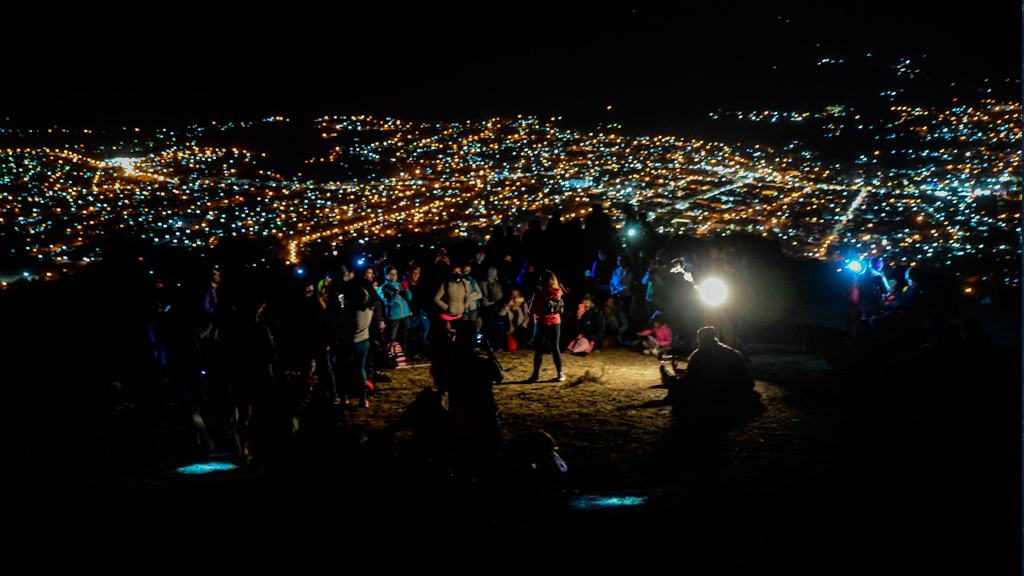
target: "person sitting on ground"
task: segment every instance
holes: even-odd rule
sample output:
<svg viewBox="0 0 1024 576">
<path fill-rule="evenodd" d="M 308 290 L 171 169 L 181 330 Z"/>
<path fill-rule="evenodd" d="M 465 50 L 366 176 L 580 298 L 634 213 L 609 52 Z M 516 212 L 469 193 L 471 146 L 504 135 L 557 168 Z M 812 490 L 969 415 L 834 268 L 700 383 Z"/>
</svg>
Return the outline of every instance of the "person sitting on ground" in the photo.
<svg viewBox="0 0 1024 576">
<path fill-rule="evenodd" d="M 412 433 L 411 442 L 413 454 L 429 464 L 433 472 L 447 471 L 447 456 L 449 448 L 448 438 L 450 425 L 448 412 L 444 405 L 444 395 L 431 387 L 424 387 L 412 403 L 407 406 L 398 419 L 390 423 L 382 432 L 379 438 L 386 439 L 394 437 L 399 431 L 408 430 Z"/>
<path fill-rule="evenodd" d="M 605 320 L 605 342 L 609 345 L 628 345 L 628 321 L 625 314 L 618 306 L 614 297 L 608 297 L 605 301 L 601 311 L 602 315 Z"/>
<path fill-rule="evenodd" d="M 557 453 L 557 445 L 551 435 L 544 431 L 522 434 L 511 439 L 501 451 L 496 466 L 496 479 L 499 486 L 514 489 L 527 489 L 536 488 L 542 475 L 550 476 L 567 472 L 568 468 L 565 462 Z"/>
<path fill-rule="evenodd" d="M 744 400 L 754 391 L 755 383 L 741 354 L 735 350 L 719 342 L 717 329 L 712 326 L 706 326 L 697 331 L 698 348 L 689 356 L 687 369 L 681 377 L 668 375 L 664 367 L 661 367 L 663 379 L 667 381 L 669 391 L 666 401 L 674 407 L 679 407 L 698 402 L 710 402 L 729 404 Z"/>
<path fill-rule="evenodd" d="M 640 342 L 644 348 L 642 353 L 657 356 L 661 354 L 670 352 L 672 347 L 673 337 L 671 329 L 660 312 L 656 312 L 652 320 L 653 327 L 637 333 L 637 337 L 645 337 Z"/>
<path fill-rule="evenodd" d="M 576 355 L 587 356 L 596 349 L 600 349 L 601 342 L 604 338 L 605 320 L 603 316 L 595 307 L 591 295 L 584 295 L 578 307 L 576 314 L 578 321 L 577 331 L 578 335 L 570 344 L 567 351 Z"/>
<path fill-rule="evenodd" d="M 530 316 L 528 313 L 528 306 L 525 305 L 526 300 L 518 286 L 513 286 L 508 297 L 499 312 L 499 316 L 503 316 L 507 318 L 509 328 L 508 335 L 518 339 L 522 335 L 528 333 L 530 326 Z"/>
</svg>

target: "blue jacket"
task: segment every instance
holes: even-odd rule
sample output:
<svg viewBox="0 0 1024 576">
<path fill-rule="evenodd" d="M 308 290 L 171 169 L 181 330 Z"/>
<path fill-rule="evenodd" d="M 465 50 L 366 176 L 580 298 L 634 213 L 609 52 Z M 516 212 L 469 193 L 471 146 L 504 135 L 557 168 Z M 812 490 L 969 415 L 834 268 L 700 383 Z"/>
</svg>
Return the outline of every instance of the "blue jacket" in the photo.
<svg viewBox="0 0 1024 576">
<path fill-rule="evenodd" d="M 411 316 L 411 309 L 412 293 L 408 288 L 397 281 L 385 281 L 385 283 L 378 288 L 379 293 L 386 306 L 386 314 L 388 320 L 395 320 Z"/>
</svg>

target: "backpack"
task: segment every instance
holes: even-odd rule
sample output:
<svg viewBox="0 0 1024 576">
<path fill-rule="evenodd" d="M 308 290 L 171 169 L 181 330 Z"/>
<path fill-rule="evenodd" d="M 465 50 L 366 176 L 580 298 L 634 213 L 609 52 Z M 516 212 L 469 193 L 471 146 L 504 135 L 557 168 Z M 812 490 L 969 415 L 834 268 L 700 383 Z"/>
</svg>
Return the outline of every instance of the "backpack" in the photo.
<svg viewBox="0 0 1024 576">
<path fill-rule="evenodd" d="M 559 314 L 563 313 L 565 307 L 563 298 L 557 298 L 546 299 L 545 305 L 546 315 L 550 315 Z"/>
<path fill-rule="evenodd" d="M 397 341 L 393 341 L 387 346 L 388 362 L 388 367 L 391 369 L 407 367 L 408 363 L 401 346 Z"/>
</svg>

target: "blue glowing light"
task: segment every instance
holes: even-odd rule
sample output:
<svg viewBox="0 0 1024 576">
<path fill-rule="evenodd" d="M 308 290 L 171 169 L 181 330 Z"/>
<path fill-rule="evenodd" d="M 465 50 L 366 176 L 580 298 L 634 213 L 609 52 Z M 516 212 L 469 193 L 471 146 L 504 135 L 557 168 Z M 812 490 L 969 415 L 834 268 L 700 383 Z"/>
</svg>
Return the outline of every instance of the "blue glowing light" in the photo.
<svg viewBox="0 0 1024 576">
<path fill-rule="evenodd" d="M 636 234 L 636 230 L 634 229 L 629 229 L 627 233 L 628 233 L 628 236 L 635 236 Z"/>
<path fill-rule="evenodd" d="M 855 273 L 859 273 L 863 271 L 863 264 L 858 260 L 853 260 L 848 265 L 849 270 Z"/>
<path fill-rule="evenodd" d="M 300 275 L 304 273 L 303 269 L 298 269 L 297 271 L 298 275 L 299 273 Z"/>
<path fill-rule="evenodd" d="M 208 462 L 204 463 L 199 463 L 183 467 L 177 469 L 177 472 L 183 474 L 204 474 L 216 471 L 224 471 L 236 469 L 238 467 L 234 464 L 223 462 Z"/>
<path fill-rule="evenodd" d="M 639 506 L 646 501 L 646 496 L 624 496 L 614 497 L 604 496 L 588 495 L 574 498 L 569 504 L 574 508 L 580 510 L 596 510 L 616 508 L 625 506 L 626 507 Z"/>
</svg>

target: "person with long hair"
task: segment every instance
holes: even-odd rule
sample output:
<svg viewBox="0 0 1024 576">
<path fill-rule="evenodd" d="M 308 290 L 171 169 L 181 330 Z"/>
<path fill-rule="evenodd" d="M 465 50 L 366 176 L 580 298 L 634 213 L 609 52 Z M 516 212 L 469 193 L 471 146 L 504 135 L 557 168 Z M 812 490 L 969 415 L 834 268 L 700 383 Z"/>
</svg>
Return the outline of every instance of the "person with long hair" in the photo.
<svg viewBox="0 0 1024 576">
<path fill-rule="evenodd" d="M 533 297 L 530 302 L 529 310 L 534 319 L 535 329 L 533 341 L 535 349 L 533 374 L 528 381 L 535 382 L 540 380 L 539 374 L 544 352 L 546 347 L 550 348 L 558 375 L 552 381 L 565 381 L 566 377 L 562 370 L 562 360 L 559 346 L 561 319 L 561 313 L 564 308 L 562 294 L 569 292 L 558 280 L 554 273 L 546 269 L 541 275 Z"/>
</svg>

